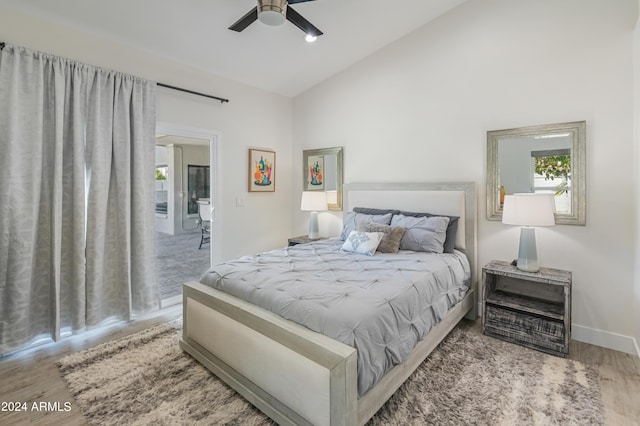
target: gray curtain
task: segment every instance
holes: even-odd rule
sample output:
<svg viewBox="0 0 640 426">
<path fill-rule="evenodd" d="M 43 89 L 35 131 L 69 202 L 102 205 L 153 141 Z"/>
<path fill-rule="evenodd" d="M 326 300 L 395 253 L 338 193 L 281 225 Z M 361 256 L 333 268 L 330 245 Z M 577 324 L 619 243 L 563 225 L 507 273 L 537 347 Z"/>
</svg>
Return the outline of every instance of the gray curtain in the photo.
<svg viewBox="0 0 640 426">
<path fill-rule="evenodd" d="M 62 333 L 80 331 L 109 319 L 131 319 L 133 315 L 159 308 L 159 293 L 154 272 L 155 259 L 154 204 L 155 83 L 6 44 L 0 55 L 0 354 L 6 354 L 44 336 L 57 340 Z"/>
</svg>

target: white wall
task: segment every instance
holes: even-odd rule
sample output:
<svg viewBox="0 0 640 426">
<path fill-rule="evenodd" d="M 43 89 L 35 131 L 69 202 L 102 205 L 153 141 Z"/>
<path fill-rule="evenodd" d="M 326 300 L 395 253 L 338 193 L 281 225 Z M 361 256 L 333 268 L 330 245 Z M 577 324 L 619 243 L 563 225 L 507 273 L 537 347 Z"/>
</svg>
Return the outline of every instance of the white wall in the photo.
<svg viewBox="0 0 640 426">
<path fill-rule="evenodd" d="M 634 34 L 634 118 L 634 159 L 635 173 L 634 177 L 635 187 L 634 193 L 635 201 L 635 248 L 634 255 L 635 263 L 634 286 L 635 320 L 635 331 L 636 351 L 640 357 L 640 17 L 636 23 Z M 638 6 L 640 10 L 640 0 L 638 0 Z"/>
<path fill-rule="evenodd" d="M 6 42 L 142 77 L 231 99 L 228 104 L 163 88 L 158 88 L 157 105 L 157 118 L 160 122 L 184 125 L 193 128 L 213 130 L 221 134 L 218 156 L 220 161 L 219 204 L 216 210 L 221 235 L 215 235 L 219 260 L 286 245 L 291 229 L 291 163 L 292 103 L 291 99 L 232 82 L 184 65 L 111 41 L 84 34 L 27 16 L 0 5 L 0 41 Z M 247 189 L 248 147 L 268 148 L 277 151 L 276 172 L 276 193 L 248 194 Z M 236 198 L 242 198 L 244 207 L 236 207 Z"/>
<path fill-rule="evenodd" d="M 483 265 L 492 259 L 513 259 L 517 250 L 519 229 L 485 219 L 486 131 L 525 126 L 587 120 L 587 226 L 558 226 L 538 230 L 538 252 L 541 264 L 573 271 L 573 338 L 631 352 L 633 348 L 634 323 L 634 255 L 634 205 L 630 194 L 637 190 L 633 183 L 633 101 L 632 88 L 633 30 L 637 15 L 637 0 L 581 0 L 516 2 L 509 0 L 474 0 L 461 6 L 294 99 L 293 159 L 300 159 L 302 150 L 336 146 L 344 146 L 345 182 L 372 181 L 475 181 L 478 189 L 479 264 Z M 295 209 L 301 189 L 301 172 L 293 168 L 295 230 L 304 234 L 307 216 Z M 320 232 L 335 231 L 333 213 L 324 213 Z M 616 186 L 609 185 L 611 175 L 616 177 Z"/>
</svg>

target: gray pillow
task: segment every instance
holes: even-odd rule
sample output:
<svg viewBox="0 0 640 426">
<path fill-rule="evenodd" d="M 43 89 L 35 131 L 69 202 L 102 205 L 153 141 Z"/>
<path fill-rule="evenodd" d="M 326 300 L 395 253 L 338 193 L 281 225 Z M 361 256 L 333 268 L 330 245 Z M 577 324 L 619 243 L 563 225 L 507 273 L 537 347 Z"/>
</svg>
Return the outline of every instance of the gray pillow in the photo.
<svg viewBox="0 0 640 426">
<path fill-rule="evenodd" d="M 372 215 L 353 212 L 349 212 L 344 215 L 343 227 L 340 238 L 344 241 L 352 231 L 359 229 L 367 223 L 371 222 L 380 223 L 388 225 L 391 221 L 392 213 L 381 215 Z"/>
<path fill-rule="evenodd" d="M 377 251 L 381 253 L 397 253 L 399 250 L 401 240 L 405 232 L 405 228 L 398 226 L 393 227 L 389 225 L 380 224 L 372 222 L 364 224 L 364 229 L 358 229 L 367 232 L 380 232 L 384 233 L 382 240 L 378 246 Z"/>
<path fill-rule="evenodd" d="M 424 216 L 420 217 L 412 217 L 401 215 L 394 215 L 390 226 L 401 226 L 406 228 L 405 233 L 401 240 L 400 247 L 401 250 L 411 250 L 421 252 L 444 253 L 444 244 L 446 237 L 446 232 L 449 221 L 449 217 L 440 216 L 428 217 Z"/>
<path fill-rule="evenodd" d="M 394 214 L 399 214 L 401 210 L 393 209 L 382 209 L 370 208 L 360 207 L 356 207 L 352 210 L 357 213 L 362 213 L 372 215 L 384 215 L 389 213 Z"/>
<path fill-rule="evenodd" d="M 449 218 L 449 222 L 446 233 L 446 237 L 444 245 L 444 253 L 453 253 L 454 251 L 457 233 L 459 217 L 457 216 L 438 215 L 424 212 L 410 212 L 402 211 L 399 213 L 405 216 L 418 217 L 433 217 L 440 216 Z"/>
</svg>

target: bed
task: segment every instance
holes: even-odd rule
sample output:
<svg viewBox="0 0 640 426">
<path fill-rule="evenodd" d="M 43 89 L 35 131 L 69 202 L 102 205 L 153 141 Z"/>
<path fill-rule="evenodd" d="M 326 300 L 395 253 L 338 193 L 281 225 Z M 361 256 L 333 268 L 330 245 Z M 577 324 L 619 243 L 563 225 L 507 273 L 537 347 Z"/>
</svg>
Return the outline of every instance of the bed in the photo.
<svg viewBox="0 0 640 426">
<path fill-rule="evenodd" d="M 223 288 L 224 292 L 200 282 L 185 283 L 183 294 L 184 323 L 181 347 L 279 424 L 356 425 L 365 424 L 459 321 L 464 317 L 475 319 L 477 312 L 476 233 L 475 226 L 476 199 L 474 183 L 405 183 L 401 184 L 349 184 L 344 187 L 344 203 L 347 212 L 358 206 L 382 209 L 396 209 L 459 217 L 454 252 L 464 253 L 469 274 L 466 287 L 441 314 L 426 336 L 420 336 L 417 345 L 399 357 L 403 360 L 377 375 L 376 380 L 362 379 L 363 363 L 362 358 L 368 356 L 362 343 L 359 350 L 338 340 L 349 341 L 338 337 L 332 338 L 312 330 L 314 320 L 308 328 L 276 314 L 255 293 L 258 286 L 261 292 L 280 292 L 279 284 L 267 285 L 253 283 L 251 292 L 240 288 Z M 214 274 L 229 276 L 240 273 L 239 281 L 252 282 L 258 275 L 256 269 L 282 269 L 283 276 L 289 264 L 279 266 L 279 262 L 291 262 L 288 248 L 265 255 L 228 262 Z M 299 257 L 313 253 L 314 259 L 333 256 L 332 251 L 342 243 L 327 239 L 316 246 L 303 247 L 291 252 Z M 233 269 L 246 262 L 258 262 L 248 275 L 246 269 Z M 351 283 L 351 277 L 331 272 L 324 275 Z M 302 288 L 300 293 L 288 297 L 293 300 L 302 298 L 310 290 Z M 306 266 L 301 266 L 292 275 L 298 280 Z M 330 298 L 321 301 L 320 305 L 331 308 Z M 408 259 L 409 254 L 401 252 L 402 260 Z M 458 262 L 452 254 L 447 261 Z M 354 283 L 357 292 L 363 283 Z M 387 273 L 380 269 L 380 278 Z M 243 300 L 252 300 L 264 307 Z M 326 286 L 331 289 L 330 278 Z M 338 310 L 329 315 L 337 316 Z"/>
</svg>

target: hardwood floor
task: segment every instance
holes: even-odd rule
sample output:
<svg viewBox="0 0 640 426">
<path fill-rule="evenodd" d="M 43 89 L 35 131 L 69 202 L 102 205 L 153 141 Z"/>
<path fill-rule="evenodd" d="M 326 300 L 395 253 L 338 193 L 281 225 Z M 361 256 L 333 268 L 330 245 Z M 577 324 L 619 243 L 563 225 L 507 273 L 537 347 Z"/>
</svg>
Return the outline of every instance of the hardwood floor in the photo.
<svg viewBox="0 0 640 426">
<path fill-rule="evenodd" d="M 640 425 L 640 363 L 637 357 L 624 353 L 606 349 L 580 342 L 571 341 L 569 358 L 573 359 L 592 366 L 596 368 L 599 374 L 603 401 L 605 410 L 606 425 Z"/>
<path fill-rule="evenodd" d="M 26 411 L 0 411 L 0 425 L 86 425 L 85 421 L 58 372 L 56 361 L 64 356 L 101 343 L 143 330 L 154 325 L 180 318 L 182 314 L 182 305 L 175 305 L 152 316 L 138 319 L 124 325 L 107 327 L 99 333 L 94 332 L 90 335 L 74 336 L 53 344 L 49 344 L 23 352 L 0 361 L 0 402 L 5 410 L 10 403 L 27 404 Z M 640 363 L 637 358 L 630 355 L 578 342 L 571 341 L 569 358 L 594 366 L 601 376 L 601 385 L 607 425 L 640 425 Z M 471 330 L 480 333 L 479 322 L 465 324 Z M 49 403 L 49 407 L 39 405 Z"/>
<path fill-rule="evenodd" d="M 0 405 L 0 425 L 41 425 L 45 426 L 60 425 L 70 426 L 88 424 L 75 403 L 58 371 L 56 361 L 69 354 L 98 345 L 103 342 L 119 338 L 145 329 L 157 324 L 171 321 L 182 317 L 182 303 L 165 309 L 155 314 L 123 324 L 108 326 L 101 330 L 63 339 L 59 342 L 48 344 L 22 352 L 0 361 Z M 15 411 L 13 407 L 3 406 L 12 403 L 26 404 L 26 411 Z M 53 405 L 39 410 L 41 402 Z M 3 408 L 12 410 L 3 412 Z"/>
</svg>

